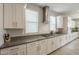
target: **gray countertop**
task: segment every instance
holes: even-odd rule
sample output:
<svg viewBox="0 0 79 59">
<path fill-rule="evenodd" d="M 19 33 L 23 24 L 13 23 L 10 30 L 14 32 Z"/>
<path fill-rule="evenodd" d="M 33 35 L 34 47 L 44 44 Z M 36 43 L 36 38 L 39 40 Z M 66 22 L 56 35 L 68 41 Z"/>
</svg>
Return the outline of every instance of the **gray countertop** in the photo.
<svg viewBox="0 0 79 59">
<path fill-rule="evenodd" d="M 12 38 L 12 40 L 10 42 L 6 43 L 3 44 L 0 48 L 1 49 L 10 47 L 19 45 L 24 44 L 30 43 L 33 42 L 42 40 L 51 38 L 63 35 L 65 35 L 65 33 L 63 34 L 55 34 L 51 36 L 50 35 L 48 36 L 39 35 L 33 36 L 24 37 L 20 37 Z"/>
</svg>

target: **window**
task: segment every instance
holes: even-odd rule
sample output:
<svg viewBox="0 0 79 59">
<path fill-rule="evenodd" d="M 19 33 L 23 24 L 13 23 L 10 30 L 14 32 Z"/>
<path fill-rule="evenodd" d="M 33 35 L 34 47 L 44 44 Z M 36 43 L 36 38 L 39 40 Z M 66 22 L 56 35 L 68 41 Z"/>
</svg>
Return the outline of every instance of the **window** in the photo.
<svg viewBox="0 0 79 59">
<path fill-rule="evenodd" d="M 50 16 L 50 30 L 55 32 L 56 30 L 56 17 L 54 16 Z"/>
<path fill-rule="evenodd" d="M 33 33 L 38 32 L 38 12 L 31 10 L 28 9 L 24 12 L 26 12 L 25 16 L 26 14 L 25 24 L 26 28 L 25 26 L 25 33 Z"/>
<path fill-rule="evenodd" d="M 76 23 L 73 19 L 72 22 L 72 26 L 70 27 L 75 28 L 76 27 Z"/>
<path fill-rule="evenodd" d="M 61 16 L 57 16 L 57 28 L 63 28 L 63 18 Z"/>
</svg>

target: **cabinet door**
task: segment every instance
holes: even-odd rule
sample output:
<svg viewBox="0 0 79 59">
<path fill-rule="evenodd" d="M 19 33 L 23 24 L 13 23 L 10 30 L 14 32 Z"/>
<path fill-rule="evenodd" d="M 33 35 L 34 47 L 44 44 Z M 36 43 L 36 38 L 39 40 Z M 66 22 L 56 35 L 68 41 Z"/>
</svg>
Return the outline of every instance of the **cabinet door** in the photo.
<svg viewBox="0 0 79 59">
<path fill-rule="evenodd" d="M 67 41 L 70 42 L 72 38 L 70 33 L 69 35 L 68 33 L 67 37 Z"/>
<path fill-rule="evenodd" d="M 76 32 L 75 37 L 76 38 L 78 38 L 78 32 Z"/>
<path fill-rule="evenodd" d="M 15 16 L 17 24 L 17 28 L 22 28 L 20 29 L 24 28 L 24 15 L 25 17 L 24 10 L 24 5 L 22 4 L 15 4 L 16 14 L 15 15 L 17 16 Z"/>
<path fill-rule="evenodd" d="M 48 54 L 47 51 L 47 40 L 41 40 L 40 42 L 39 40 L 40 51 L 40 55 L 44 55 Z"/>
<path fill-rule="evenodd" d="M 24 5 L 20 4 L 4 4 L 4 29 L 20 29 L 24 28 L 24 15 L 25 17 L 24 12 Z"/>
<path fill-rule="evenodd" d="M 13 17 L 13 5 L 11 4 L 4 4 L 4 28 L 12 28 L 13 26 L 12 27 L 13 23 L 12 24 Z"/>
<path fill-rule="evenodd" d="M 18 46 L 19 50 L 18 48 L 18 55 L 26 55 L 26 44 L 25 44 Z"/>
<path fill-rule="evenodd" d="M 39 55 L 40 54 L 39 50 L 40 52 L 39 42 L 31 42 L 33 43 L 28 43 L 27 46 L 27 55 Z"/>
<path fill-rule="evenodd" d="M 1 55 L 25 55 L 26 53 L 26 45 L 22 45 L 18 46 L 8 48 L 2 49 L 1 50 Z"/>
<path fill-rule="evenodd" d="M 61 46 L 61 42 L 60 41 L 61 37 L 59 36 L 60 37 L 55 37 L 55 50 L 59 48 Z"/>
<path fill-rule="evenodd" d="M 50 38 L 52 39 L 48 39 L 47 46 L 47 52 L 50 53 L 54 51 L 55 49 L 55 43 L 56 45 L 54 38 Z"/>
<path fill-rule="evenodd" d="M 66 35 L 59 36 L 61 37 L 61 46 L 64 46 L 67 42 L 67 40 Z"/>
</svg>

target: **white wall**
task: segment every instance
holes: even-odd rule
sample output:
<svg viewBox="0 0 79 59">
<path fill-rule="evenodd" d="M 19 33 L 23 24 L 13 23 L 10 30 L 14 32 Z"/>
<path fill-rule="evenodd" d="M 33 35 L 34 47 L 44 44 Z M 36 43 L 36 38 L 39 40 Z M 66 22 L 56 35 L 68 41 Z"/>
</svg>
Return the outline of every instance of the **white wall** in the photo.
<svg viewBox="0 0 79 59">
<path fill-rule="evenodd" d="M 3 29 L 3 4 L 0 4 L 0 46 L 4 43 L 3 36 L 3 35 L 5 31 Z"/>
</svg>

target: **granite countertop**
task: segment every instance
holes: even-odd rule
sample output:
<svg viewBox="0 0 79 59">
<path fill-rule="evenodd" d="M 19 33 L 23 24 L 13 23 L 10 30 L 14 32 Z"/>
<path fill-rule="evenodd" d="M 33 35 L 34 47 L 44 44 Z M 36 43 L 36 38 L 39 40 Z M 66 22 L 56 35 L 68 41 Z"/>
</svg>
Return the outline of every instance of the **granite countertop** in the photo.
<svg viewBox="0 0 79 59">
<path fill-rule="evenodd" d="M 12 38 L 10 42 L 6 43 L 3 44 L 0 48 L 1 49 L 10 47 L 19 45 L 23 44 L 27 44 L 33 42 L 42 40 L 51 38 L 63 35 L 67 34 L 65 33 L 63 34 L 55 34 L 51 36 L 50 35 L 46 36 L 42 35 L 31 36 L 27 37 L 20 37 Z"/>
</svg>

